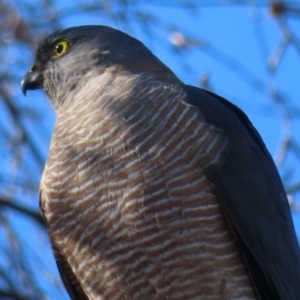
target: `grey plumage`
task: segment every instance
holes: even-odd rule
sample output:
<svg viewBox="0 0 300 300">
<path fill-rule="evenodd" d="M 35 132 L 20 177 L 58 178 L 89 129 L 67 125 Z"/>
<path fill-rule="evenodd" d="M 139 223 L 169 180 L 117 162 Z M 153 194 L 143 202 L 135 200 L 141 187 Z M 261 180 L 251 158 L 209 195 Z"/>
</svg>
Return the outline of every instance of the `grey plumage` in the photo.
<svg viewBox="0 0 300 300">
<path fill-rule="evenodd" d="M 45 39 L 38 47 L 35 64 L 23 80 L 22 89 L 44 88 L 58 115 L 41 184 L 40 203 L 60 272 L 72 299 L 300 299 L 300 273 L 299 250 L 286 197 L 276 169 L 261 139 L 245 115 L 237 108 L 222 98 L 202 90 L 186 86 L 139 41 L 119 31 L 103 26 L 82 26 L 56 32 Z"/>
</svg>

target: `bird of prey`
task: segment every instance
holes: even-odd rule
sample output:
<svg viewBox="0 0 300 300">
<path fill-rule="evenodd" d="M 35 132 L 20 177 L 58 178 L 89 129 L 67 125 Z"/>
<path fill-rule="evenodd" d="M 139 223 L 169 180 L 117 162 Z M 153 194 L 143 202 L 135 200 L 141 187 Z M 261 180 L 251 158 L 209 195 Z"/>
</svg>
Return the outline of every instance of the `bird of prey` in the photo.
<svg viewBox="0 0 300 300">
<path fill-rule="evenodd" d="M 276 167 L 260 136 L 244 113 L 233 104 L 211 92 L 185 84 L 138 40 L 120 31 L 104 26 L 80 26 L 57 31 L 45 38 L 38 46 L 34 64 L 22 81 L 22 90 L 43 89 L 53 104 L 57 117 L 47 162 L 42 177 L 40 189 L 40 207 L 46 223 L 58 268 L 71 299 L 132 300 L 163 300 L 214 300 L 237 299 L 300 300 L 300 269 L 299 248 L 286 195 Z"/>
</svg>

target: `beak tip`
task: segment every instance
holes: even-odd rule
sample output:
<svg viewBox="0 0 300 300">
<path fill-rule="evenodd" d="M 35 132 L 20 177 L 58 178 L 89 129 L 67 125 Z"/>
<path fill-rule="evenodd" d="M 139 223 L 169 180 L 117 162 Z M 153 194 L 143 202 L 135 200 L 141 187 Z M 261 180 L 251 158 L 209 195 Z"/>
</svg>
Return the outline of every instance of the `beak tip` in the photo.
<svg viewBox="0 0 300 300">
<path fill-rule="evenodd" d="M 26 91 L 27 93 L 26 85 L 24 81 L 24 78 L 21 82 L 21 89 L 24 96 L 26 97 Z"/>
<path fill-rule="evenodd" d="M 26 95 L 27 90 L 33 90 L 42 88 L 42 80 L 39 72 L 33 72 L 29 71 L 24 77 L 22 81 L 21 82 L 21 89 L 25 97 Z"/>
</svg>

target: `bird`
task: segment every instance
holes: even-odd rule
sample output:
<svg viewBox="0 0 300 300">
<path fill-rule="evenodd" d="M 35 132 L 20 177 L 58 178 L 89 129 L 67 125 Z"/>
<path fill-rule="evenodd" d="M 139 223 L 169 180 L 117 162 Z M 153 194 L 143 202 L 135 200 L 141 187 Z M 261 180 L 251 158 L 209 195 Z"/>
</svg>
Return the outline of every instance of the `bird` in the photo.
<svg viewBox="0 0 300 300">
<path fill-rule="evenodd" d="M 244 112 L 227 100 L 209 91 L 185 84 L 141 42 L 128 34 L 110 27 L 98 25 L 84 25 L 59 30 L 45 37 L 37 47 L 34 63 L 21 82 L 22 91 L 42 89 L 54 107 L 56 119 L 48 156 L 41 180 L 39 202 L 59 271 L 71 299 L 115 300 L 158 299 L 212 300 L 245 299 L 300 300 L 300 262 L 299 247 L 286 194 L 275 164 L 262 139 Z"/>
</svg>

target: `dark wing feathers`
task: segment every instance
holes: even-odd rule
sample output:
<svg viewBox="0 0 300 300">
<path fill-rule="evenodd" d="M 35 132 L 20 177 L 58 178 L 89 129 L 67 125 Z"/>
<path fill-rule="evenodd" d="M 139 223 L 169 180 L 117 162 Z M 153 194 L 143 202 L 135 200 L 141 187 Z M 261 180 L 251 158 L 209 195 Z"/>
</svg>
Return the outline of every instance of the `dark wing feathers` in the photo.
<svg viewBox="0 0 300 300">
<path fill-rule="evenodd" d="M 59 261 L 56 257 L 56 261 L 59 272 L 65 286 L 69 295 L 72 300 L 88 300 L 87 296 L 86 295 L 81 288 L 79 282 L 77 281 L 75 285 L 74 285 L 70 279 L 72 277 L 76 277 L 72 271 L 70 266 L 66 263 L 62 261 Z M 77 289 L 81 289 L 80 293 L 78 293 Z M 71 277 L 70 276 L 71 273 Z"/>
<path fill-rule="evenodd" d="M 261 138 L 245 114 L 233 104 L 214 94 L 185 84 L 184 89 L 188 95 L 188 102 L 201 110 L 208 122 L 223 130 L 229 141 L 229 148 L 228 155 L 223 165 L 217 170 L 207 175 L 216 187 L 216 193 L 224 208 L 234 229 L 234 233 L 256 291 L 260 299 L 278 299 L 295 300 L 300 299 L 300 271 L 299 248 L 292 221 L 290 210 L 284 189 L 275 165 Z"/>
</svg>

